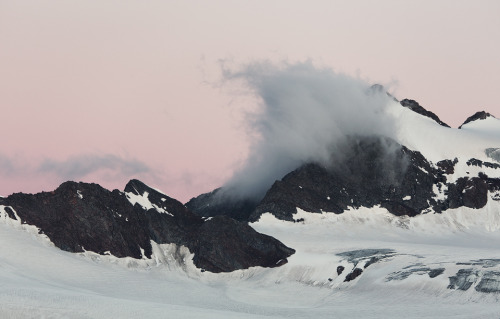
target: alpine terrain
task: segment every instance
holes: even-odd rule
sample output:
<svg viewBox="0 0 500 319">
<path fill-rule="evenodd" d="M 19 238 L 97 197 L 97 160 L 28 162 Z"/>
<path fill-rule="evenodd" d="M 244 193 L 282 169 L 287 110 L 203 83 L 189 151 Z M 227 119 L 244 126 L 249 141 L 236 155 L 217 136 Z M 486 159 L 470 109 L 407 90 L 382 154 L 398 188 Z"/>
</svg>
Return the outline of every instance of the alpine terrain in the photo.
<svg viewBox="0 0 500 319">
<path fill-rule="evenodd" d="M 458 128 L 451 128 L 413 99 L 400 101 L 386 95 L 382 87 L 374 86 L 366 94 L 381 95 L 385 102 L 383 112 L 392 120 L 394 135 L 380 135 L 351 131 L 331 145 L 329 156 L 300 162 L 260 191 L 249 194 L 235 190 L 238 184 L 228 184 L 183 204 L 138 180 L 132 179 L 123 190 L 107 190 L 96 184 L 66 181 L 53 191 L 34 194 L 17 193 L 0 199 L 0 318 L 200 318 L 398 318 L 499 318 L 500 311 L 500 120 L 485 111 L 472 115 Z"/>
</svg>

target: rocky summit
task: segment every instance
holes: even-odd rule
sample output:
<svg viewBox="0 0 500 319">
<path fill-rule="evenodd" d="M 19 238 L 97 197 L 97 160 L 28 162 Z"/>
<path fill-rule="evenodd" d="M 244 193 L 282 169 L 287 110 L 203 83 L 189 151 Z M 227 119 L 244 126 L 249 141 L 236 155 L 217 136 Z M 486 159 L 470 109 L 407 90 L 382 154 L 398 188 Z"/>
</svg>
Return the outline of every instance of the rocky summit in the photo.
<svg viewBox="0 0 500 319">
<path fill-rule="evenodd" d="M 205 216 L 211 216 L 219 214 L 236 217 L 247 216 L 249 221 L 257 221 L 263 213 L 269 212 L 280 219 L 292 221 L 297 208 L 314 213 L 329 212 L 340 214 L 351 208 L 380 206 L 397 216 L 405 215 L 410 217 L 425 213 L 434 212 L 440 213 L 448 209 L 466 207 L 478 209 L 484 207 L 489 199 L 488 194 L 500 192 L 500 178 L 491 178 L 485 173 L 474 176 L 462 176 L 451 182 L 447 178 L 455 173 L 455 166 L 460 163 L 458 159 L 443 160 L 436 163 L 429 162 L 420 152 L 412 151 L 396 142 L 381 138 L 353 138 L 343 148 L 344 161 L 327 166 L 316 163 L 305 164 L 274 183 L 261 201 L 251 206 L 249 202 L 240 202 L 232 205 L 233 200 L 223 201 L 214 193 L 206 194 L 199 198 L 192 199 L 188 204 L 196 213 Z M 471 159 L 463 164 L 471 168 L 487 168 L 500 171 L 500 164 Z M 211 196 L 214 198 L 213 205 L 209 205 Z"/>
<path fill-rule="evenodd" d="M 396 216 L 407 216 L 411 217 L 431 212 L 438 213 L 462 207 L 477 209 L 485 207 L 490 200 L 496 201 L 500 200 L 500 167 L 498 143 L 484 149 L 478 155 L 485 156 L 482 160 L 455 152 L 460 156 L 431 161 L 417 149 L 411 149 L 400 142 L 386 137 L 368 136 L 349 136 L 341 144 L 336 146 L 337 152 L 333 154 L 331 163 L 322 163 L 314 162 L 306 163 L 277 180 L 261 199 L 253 200 L 223 196 L 232 190 L 220 188 L 210 193 L 204 194 L 190 200 L 186 205 L 196 214 L 206 217 L 224 215 L 238 220 L 254 222 L 259 220 L 261 214 L 270 213 L 281 220 L 294 221 L 293 215 L 300 209 L 312 213 L 327 212 L 341 214 L 350 209 L 379 206 Z M 435 132 L 447 132 L 451 135 L 461 131 L 451 128 L 443 122 L 433 113 L 426 110 L 413 100 L 404 99 L 399 104 L 419 115 L 418 121 L 424 117 L 430 118 L 438 124 Z M 492 117 L 490 113 L 478 112 L 463 124 Z M 428 140 L 425 145 L 432 150 L 433 140 Z M 414 137 L 424 132 L 410 132 Z"/>
<path fill-rule="evenodd" d="M 96 184 L 69 182 L 64 183 L 54 191 L 35 194 L 16 193 L 4 198 L 0 198 L 0 205 L 10 218 L 26 224 L 35 226 L 53 242 L 60 249 L 71 252 L 91 251 L 100 254 L 110 254 L 117 257 L 152 258 L 152 242 L 159 244 L 174 244 L 187 247 L 194 254 L 193 261 L 198 268 L 213 272 L 225 272 L 257 266 L 274 267 L 284 264 L 294 251 L 272 237 L 258 233 L 248 225 L 223 216 L 207 219 L 194 214 L 181 203 L 169 197 L 137 180 L 131 180 L 126 186 L 124 192 L 116 190 L 110 191 Z"/>
</svg>

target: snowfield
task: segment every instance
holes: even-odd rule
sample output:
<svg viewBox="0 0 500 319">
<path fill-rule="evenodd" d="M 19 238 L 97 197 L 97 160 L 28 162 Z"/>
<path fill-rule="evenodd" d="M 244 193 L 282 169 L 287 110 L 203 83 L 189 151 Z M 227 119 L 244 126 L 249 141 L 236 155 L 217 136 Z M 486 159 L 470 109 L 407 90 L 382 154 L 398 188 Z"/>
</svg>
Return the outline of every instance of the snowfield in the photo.
<svg viewBox="0 0 500 319">
<path fill-rule="evenodd" d="M 75 254 L 59 250 L 36 227 L 23 224 L 14 210 L 9 218 L 6 206 L 0 206 L 0 318 L 318 318 L 500 318 L 500 192 L 490 192 L 487 205 L 481 209 L 460 208 L 447 210 L 441 214 L 430 212 L 410 218 L 391 215 L 386 209 L 378 207 L 351 209 L 340 215 L 329 213 L 315 214 L 298 210 L 294 216 L 295 222 L 279 220 L 268 213 L 250 225 L 258 231 L 276 238 L 297 251 L 284 266 L 270 269 L 257 267 L 219 274 L 202 271 L 193 265 L 191 252 L 185 247 L 152 243 L 153 254 L 151 259 L 120 258 L 88 252 Z M 467 165 L 468 159 L 495 162 L 486 152 L 500 148 L 500 120 L 492 118 L 467 124 L 460 130 L 443 127 L 393 102 L 387 109 L 399 125 L 397 134 L 399 143 L 418 151 L 435 164 L 442 159 L 458 159 L 454 173 L 446 176 L 449 182 L 465 176 L 473 177 L 482 172 L 493 178 L 500 178 L 500 169 Z M 148 192 L 141 195 L 125 193 L 130 203 L 169 214 L 166 210 L 151 203 Z M 443 198 L 445 190 L 435 187 L 436 198 Z"/>
<path fill-rule="evenodd" d="M 500 314 L 500 293 L 484 293 L 476 290 L 483 276 L 500 271 L 500 211 L 498 202 L 491 201 L 483 210 L 464 209 L 451 211 L 441 214 L 426 214 L 414 218 L 396 217 L 377 207 L 352 210 L 340 215 L 328 213 L 312 214 L 300 211 L 294 216 L 302 222 L 284 222 L 267 213 L 252 226 L 259 231 L 273 236 L 297 250 L 286 265 L 274 269 L 254 268 L 219 274 L 199 271 L 192 263 L 190 252 L 185 248 L 172 245 L 154 245 L 154 258 L 139 260 L 98 255 L 90 252 L 75 254 L 61 251 L 32 229 L 3 218 L 0 231 L 0 318 L 198 318 L 202 316 L 213 318 L 401 318 L 497 318 Z M 449 289 L 450 281 L 461 269 L 470 270 L 461 281 L 472 282 L 467 290 Z M 361 276 L 345 283 L 346 276 L 355 268 L 362 269 Z M 345 267 L 340 275 L 337 271 L 339 266 Z"/>
</svg>

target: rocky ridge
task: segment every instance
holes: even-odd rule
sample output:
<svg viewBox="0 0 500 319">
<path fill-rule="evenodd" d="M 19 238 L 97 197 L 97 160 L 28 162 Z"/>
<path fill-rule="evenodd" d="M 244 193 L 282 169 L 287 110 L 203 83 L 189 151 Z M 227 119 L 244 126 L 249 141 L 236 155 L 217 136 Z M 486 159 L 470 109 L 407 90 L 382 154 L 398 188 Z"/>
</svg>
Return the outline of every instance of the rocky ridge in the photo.
<svg viewBox="0 0 500 319">
<path fill-rule="evenodd" d="M 434 163 L 429 161 L 418 151 L 409 149 L 392 140 L 381 137 L 351 136 L 339 150 L 341 160 L 335 160 L 329 165 L 311 162 L 303 165 L 275 182 L 262 199 L 256 201 L 238 200 L 220 195 L 228 192 L 221 189 L 191 199 L 186 205 L 195 213 L 205 217 L 223 215 L 239 220 L 253 222 L 258 220 L 262 214 L 268 212 L 280 219 L 292 221 L 297 208 L 313 213 L 329 212 L 340 214 L 352 208 L 381 206 L 396 216 L 411 216 L 432 212 L 440 213 L 449 209 L 464 207 L 479 209 L 485 206 L 489 200 L 500 200 L 500 168 L 498 148 L 490 148 L 483 150 L 490 161 L 481 161 L 474 158 L 466 159 L 450 158 Z M 404 99 L 399 104 L 421 115 L 432 119 L 441 126 L 449 127 L 433 113 L 426 110 L 413 100 Z M 492 116 L 484 112 L 478 112 L 465 123 Z M 466 172 L 456 173 L 457 167 Z M 380 86 L 372 89 L 381 90 Z M 476 172 L 469 174 L 470 169 Z"/>
<path fill-rule="evenodd" d="M 99 254 L 110 254 L 117 257 L 152 258 L 152 242 L 159 244 L 173 244 L 186 246 L 194 254 L 193 261 L 198 268 L 213 272 L 225 272 L 257 266 L 275 267 L 287 262 L 287 258 L 295 252 L 272 237 L 258 233 L 248 225 L 227 217 L 203 218 L 191 212 L 181 203 L 169 197 L 137 180 L 132 180 L 126 185 L 124 193 L 117 190 L 109 191 L 96 184 L 66 182 L 54 191 L 35 194 L 16 193 L 4 198 L 0 198 L 0 208 L 8 217 L 39 228 L 40 233 L 44 234 L 60 249 L 71 252 L 93 251 Z"/>
<path fill-rule="evenodd" d="M 459 130 L 460 129 L 465 125 L 472 122 L 480 120 L 484 120 L 490 117 L 496 118 L 493 115 L 484 111 L 480 111 L 478 112 L 477 112 L 473 115 L 467 118 L 462 125 L 459 126 Z"/>
</svg>

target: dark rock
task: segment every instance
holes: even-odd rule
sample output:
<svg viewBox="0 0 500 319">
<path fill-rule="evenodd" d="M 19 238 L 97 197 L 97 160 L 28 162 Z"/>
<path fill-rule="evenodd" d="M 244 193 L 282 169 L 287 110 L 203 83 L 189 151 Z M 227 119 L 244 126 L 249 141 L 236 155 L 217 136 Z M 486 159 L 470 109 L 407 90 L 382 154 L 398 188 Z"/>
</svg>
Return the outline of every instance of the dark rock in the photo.
<svg viewBox="0 0 500 319">
<path fill-rule="evenodd" d="M 344 281 L 344 282 L 348 282 L 353 280 L 362 274 L 363 270 L 359 268 L 355 268 L 352 272 L 347 275 Z"/>
<path fill-rule="evenodd" d="M 496 271 L 487 271 L 482 274 L 482 275 L 481 279 L 477 285 L 475 286 L 475 290 L 479 292 L 488 293 L 500 293 L 500 272 Z"/>
<path fill-rule="evenodd" d="M 432 119 L 440 125 L 449 128 L 450 126 L 440 120 L 438 116 L 432 112 L 427 110 L 421 106 L 420 107 L 419 103 L 414 100 L 408 99 L 404 99 L 399 103 L 403 106 L 410 109 L 415 112 L 422 115 Z"/>
<path fill-rule="evenodd" d="M 386 281 L 398 280 L 402 280 L 406 279 L 411 275 L 422 275 L 427 274 L 430 278 L 434 278 L 444 273 L 445 269 L 443 268 L 438 268 L 432 269 L 428 267 L 419 267 L 422 265 L 411 265 L 413 266 L 406 267 L 404 268 L 408 270 L 400 271 L 398 271 L 390 274 L 386 279 Z"/>
<path fill-rule="evenodd" d="M 348 262 L 357 265 L 360 261 L 368 259 L 375 257 L 380 260 L 391 257 L 395 255 L 395 251 L 391 249 L 362 249 L 360 250 L 347 251 L 336 254 L 339 256 L 345 257 Z"/>
<path fill-rule="evenodd" d="M 101 254 L 110 253 L 117 257 L 150 258 L 152 254 L 151 241 L 161 244 L 185 245 L 194 255 L 193 262 L 198 267 L 212 272 L 231 271 L 255 266 L 274 267 L 284 264 L 286 260 L 294 251 L 272 237 L 258 233 L 246 224 L 227 218 L 216 218 L 204 221 L 202 217 L 194 214 L 179 202 L 149 187 L 140 181 L 132 180 L 126 185 L 124 193 L 117 190 L 111 192 L 95 184 L 65 182 L 56 191 L 39 193 L 34 195 L 18 193 L 2 199 L 2 205 L 12 207 L 24 223 L 36 226 L 60 249 L 72 252 L 92 251 Z M 154 207 L 143 208 L 138 202 L 132 206 L 128 199 L 136 196 L 146 198 Z M 6 207 L 7 214 L 13 219 L 13 212 Z"/>
<path fill-rule="evenodd" d="M 409 149 L 387 138 L 373 137 L 350 137 L 341 145 L 337 145 L 337 153 L 332 155 L 332 161 L 328 164 L 308 163 L 285 175 L 282 179 L 275 182 L 258 203 L 222 197 L 219 190 L 197 197 L 187 204 L 194 212 L 202 216 L 224 215 L 238 220 L 257 221 L 263 213 L 270 213 L 279 219 L 298 222 L 294 216 L 298 208 L 311 213 L 329 212 L 339 214 L 351 208 L 380 206 L 397 216 L 405 215 L 410 217 L 429 212 L 441 212 L 451 208 L 467 207 L 479 209 L 485 206 L 488 200 L 488 192 L 500 192 L 500 178 L 489 178 L 485 173 L 479 173 L 477 177 L 463 177 L 450 184 L 445 175 L 454 174 L 458 159 L 443 160 L 435 164 L 430 162 L 420 153 Z M 469 159 L 467 165 L 481 168 L 500 169 L 500 164 L 481 161 L 477 159 Z M 500 200 L 500 193 L 494 193 L 491 197 Z"/>
<path fill-rule="evenodd" d="M 463 124 L 459 126 L 459 130 L 460 129 L 465 125 L 474 121 L 480 120 L 484 120 L 488 118 L 489 117 L 494 117 L 493 115 L 484 111 L 480 111 L 478 112 L 477 112 L 473 115 L 467 118 Z"/>
<path fill-rule="evenodd" d="M 369 266 L 381 260 L 380 259 L 380 258 L 375 256 L 373 257 L 372 257 L 365 263 L 364 268 L 365 269 Z"/>
<path fill-rule="evenodd" d="M 467 290 L 476 282 L 478 274 L 478 271 L 473 269 L 460 269 L 455 276 L 449 277 L 449 282 L 450 282 L 447 288 L 450 289 Z"/>
<path fill-rule="evenodd" d="M 449 208 L 458 208 L 463 206 L 478 209 L 484 207 L 488 200 L 488 184 L 486 180 L 476 177 L 472 178 L 465 177 L 457 179 L 456 184 L 448 184 L 448 199 L 447 203 Z"/>
<path fill-rule="evenodd" d="M 229 216 L 234 219 L 242 221 L 246 221 L 255 208 L 258 202 L 257 200 L 249 199 L 243 199 L 231 197 L 226 197 L 222 188 L 219 188 L 211 192 L 203 194 L 191 199 L 190 201 L 185 204 L 187 208 L 194 212 L 198 215 L 204 217 L 212 217 L 221 215 L 225 216 Z"/>
<path fill-rule="evenodd" d="M 455 170 L 455 166 L 458 162 L 458 160 L 456 157 L 453 161 L 451 160 L 443 160 L 436 163 L 437 167 L 441 170 L 442 170 L 444 174 L 454 174 Z"/>
<path fill-rule="evenodd" d="M 258 233 L 248 225 L 224 216 L 216 216 L 202 224 L 197 233 L 197 237 L 195 247 L 193 251 L 195 255 L 193 261 L 197 264 L 203 265 L 203 268 L 208 269 L 213 272 L 219 272 L 237 269 L 245 269 L 257 265 L 265 267 L 274 267 L 282 265 L 288 261 L 285 259 L 296 251 L 287 247 L 272 237 Z"/>
<path fill-rule="evenodd" d="M 483 166 L 488 168 L 499 169 L 500 169 L 500 164 L 492 163 L 488 162 L 484 162 L 480 160 L 473 158 L 469 160 L 465 163 L 469 166 L 476 166 L 482 168 Z"/>
<path fill-rule="evenodd" d="M 445 269 L 443 268 L 436 268 L 438 269 L 433 269 L 428 272 L 428 274 L 430 278 L 434 278 L 444 273 Z"/>
<path fill-rule="evenodd" d="M 338 266 L 337 269 L 337 273 L 338 275 L 342 274 L 343 270 L 344 272 L 345 267 L 343 266 Z"/>
<path fill-rule="evenodd" d="M 318 164 L 307 164 L 288 174 L 280 181 L 276 181 L 250 216 L 250 221 L 257 221 L 263 213 L 269 212 L 280 219 L 292 221 L 297 208 L 310 212 L 317 213 L 324 211 L 340 214 L 350 207 L 372 207 L 378 204 L 389 210 L 392 214 L 414 216 L 429 208 L 441 212 L 441 206 L 434 198 L 434 184 L 446 181 L 443 173 L 431 165 L 420 153 L 411 151 L 393 141 L 375 138 L 354 140 L 344 146 L 343 156 L 345 160 L 330 167 L 325 167 Z"/>
</svg>

